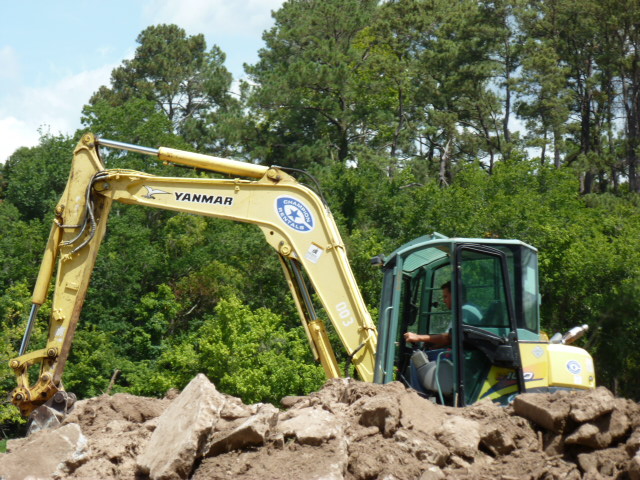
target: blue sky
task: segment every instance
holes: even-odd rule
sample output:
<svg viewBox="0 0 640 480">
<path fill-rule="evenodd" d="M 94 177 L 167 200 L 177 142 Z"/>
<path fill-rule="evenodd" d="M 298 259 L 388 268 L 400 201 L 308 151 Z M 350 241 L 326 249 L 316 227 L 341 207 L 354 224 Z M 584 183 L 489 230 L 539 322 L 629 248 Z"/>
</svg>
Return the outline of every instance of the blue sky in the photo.
<svg viewBox="0 0 640 480">
<path fill-rule="evenodd" d="M 226 65 L 236 80 L 243 75 L 243 63 L 255 63 L 258 51 L 263 45 L 261 34 L 273 25 L 271 11 L 279 8 L 284 0 L 61 0 L 57 1 L 31 0 L 16 1 L 0 0 L 0 164 L 19 147 L 37 145 L 40 129 L 54 133 L 72 134 L 80 125 L 81 108 L 101 85 L 108 85 L 111 71 L 127 58 L 131 58 L 137 46 L 135 39 L 145 27 L 161 23 L 174 23 L 184 28 L 189 35 L 204 33 L 209 48 L 216 43 L 227 55 Z"/>
</svg>

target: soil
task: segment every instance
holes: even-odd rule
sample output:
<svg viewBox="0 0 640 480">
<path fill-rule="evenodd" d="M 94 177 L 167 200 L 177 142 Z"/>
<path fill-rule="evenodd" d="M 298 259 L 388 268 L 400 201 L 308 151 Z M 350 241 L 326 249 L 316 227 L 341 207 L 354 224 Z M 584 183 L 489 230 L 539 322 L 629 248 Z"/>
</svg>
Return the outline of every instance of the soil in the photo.
<svg viewBox="0 0 640 480">
<path fill-rule="evenodd" d="M 557 394 L 525 394 L 509 408 L 486 401 L 460 409 L 436 405 L 400 384 L 377 385 L 348 380 L 330 380 L 323 389 L 306 397 L 282 399 L 287 408 L 273 409 L 269 406 L 246 406 L 238 399 L 220 394 L 208 425 L 193 434 L 194 448 L 171 447 L 171 437 L 163 451 L 144 453 L 165 457 L 177 456 L 173 469 L 162 469 L 154 457 L 145 464 L 140 459 L 154 432 L 166 432 L 167 410 L 183 393 L 172 392 L 164 399 L 143 398 L 125 394 L 106 395 L 78 402 L 74 410 L 56 428 L 39 431 L 25 438 L 9 441 L 7 454 L 0 454 L 0 478 L 109 479 L 179 478 L 206 479 L 327 479 L 363 480 L 380 479 L 559 479 L 640 478 L 640 406 L 635 402 L 615 398 L 605 389 Z M 44 460 L 52 444 L 65 446 L 69 443 L 68 451 L 60 451 L 49 468 Z M 78 439 L 64 431 L 79 427 Z M 65 441 L 50 437 L 57 431 Z M 189 399 L 191 405 L 200 404 L 197 399 Z"/>
</svg>

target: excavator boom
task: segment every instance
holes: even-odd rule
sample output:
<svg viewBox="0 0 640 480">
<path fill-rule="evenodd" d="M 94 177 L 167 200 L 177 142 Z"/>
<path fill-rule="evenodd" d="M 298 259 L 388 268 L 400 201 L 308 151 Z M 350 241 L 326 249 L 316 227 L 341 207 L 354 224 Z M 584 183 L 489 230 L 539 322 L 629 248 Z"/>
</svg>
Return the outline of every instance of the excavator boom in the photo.
<svg viewBox="0 0 640 480">
<path fill-rule="evenodd" d="M 330 211 L 317 194 L 280 169 L 166 148 L 153 149 L 99 139 L 87 133 L 76 147 L 69 180 L 59 203 L 34 291 L 32 311 L 18 357 L 11 360 L 10 365 L 16 375 L 18 385 L 12 394 L 12 400 L 25 416 L 63 390 L 62 376 L 100 245 L 104 237 L 110 208 L 113 201 L 225 219 L 254 224 L 262 230 L 268 243 L 276 250 L 314 354 L 321 363 L 328 378 L 342 376 L 323 322 L 315 312 L 307 284 L 311 284 L 359 375 L 363 380 L 372 381 L 377 343 L 377 333 L 352 273 L 343 243 Z M 230 179 L 162 177 L 131 170 L 106 170 L 97 151 L 99 145 L 154 155 L 164 161 L 236 176 L 249 177 L 254 180 L 235 178 Z M 27 352 L 30 333 L 39 307 L 44 301 L 57 263 L 48 339 L 44 349 Z M 29 368 L 40 365 L 40 373 L 36 384 L 29 384 Z M 305 283 L 303 271 L 310 281 Z"/>
</svg>

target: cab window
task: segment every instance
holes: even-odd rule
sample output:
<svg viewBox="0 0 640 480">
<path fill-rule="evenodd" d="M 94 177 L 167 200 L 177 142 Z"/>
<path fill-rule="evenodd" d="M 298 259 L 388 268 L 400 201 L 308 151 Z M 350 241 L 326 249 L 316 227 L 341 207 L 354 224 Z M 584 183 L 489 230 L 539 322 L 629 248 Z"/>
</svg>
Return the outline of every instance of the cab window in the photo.
<svg viewBox="0 0 640 480">
<path fill-rule="evenodd" d="M 433 271 L 431 286 L 431 301 L 428 306 L 429 308 L 429 323 L 427 331 L 430 334 L 436 334 L 448 332 L 451 328 L 451 312 L 444 302 L 442 290 L 442 285 L 451 281 L 452 273 L 451 265 L 446 265 Z"/>
<path fill-rule="evenodd" d="M 463 250 L 462 255 L 462 267 L 461 272 L 462 282 L 460 296 L 463 312 L 463 323 L 482 327 L 503 328 L 509 328 L 508 306 L 506 297 L 505 284 L 500 257 L 471 250 Z"/>
</svg>

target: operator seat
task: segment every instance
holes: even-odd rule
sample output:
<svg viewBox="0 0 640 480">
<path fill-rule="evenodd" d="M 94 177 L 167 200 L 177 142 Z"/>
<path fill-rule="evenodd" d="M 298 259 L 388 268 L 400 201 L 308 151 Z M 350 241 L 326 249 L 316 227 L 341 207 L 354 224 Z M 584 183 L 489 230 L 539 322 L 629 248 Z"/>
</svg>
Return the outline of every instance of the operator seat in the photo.
<svg viewBox="0 0 640 480">
<path fill-rule="evenodd" d="M 430 362 L 425 352 L 421 350 L 418 350 L 412 354 L 411 360 L 417 371 L 417 377 L 422 387 L 428 391 L 439 393 L 445 396 L 449 396 L 453 394 L 454 374 L 453 365 L 452 361 L 439 355 L 437 359 Z"/>
<path fill-rule="evenodd" d="M 494 300 L 489 306 L 486 311 L 483 317 L 483 325 L 504 325 L 504 303 L 498 300 Z"/>
</svg>

